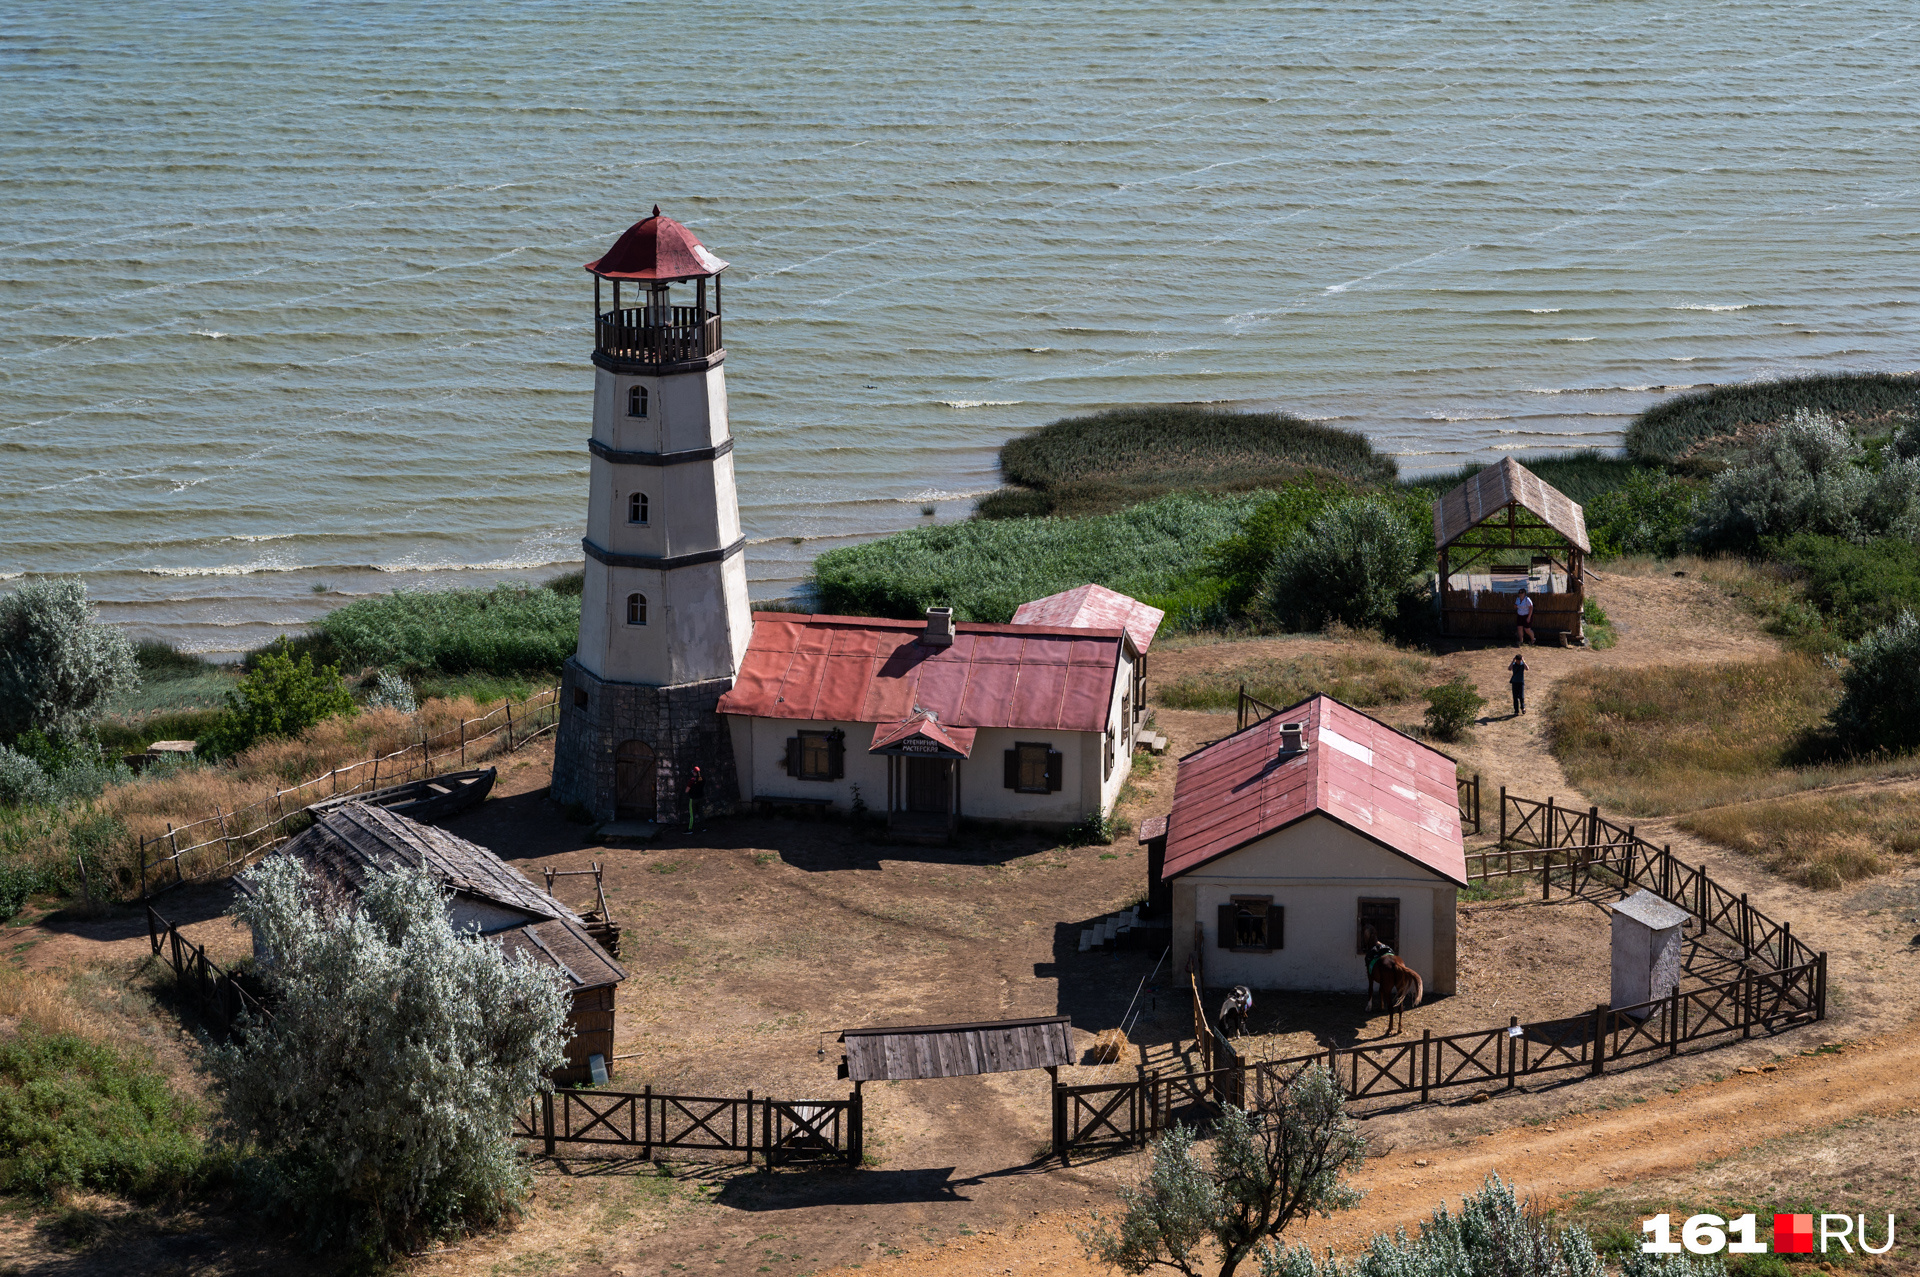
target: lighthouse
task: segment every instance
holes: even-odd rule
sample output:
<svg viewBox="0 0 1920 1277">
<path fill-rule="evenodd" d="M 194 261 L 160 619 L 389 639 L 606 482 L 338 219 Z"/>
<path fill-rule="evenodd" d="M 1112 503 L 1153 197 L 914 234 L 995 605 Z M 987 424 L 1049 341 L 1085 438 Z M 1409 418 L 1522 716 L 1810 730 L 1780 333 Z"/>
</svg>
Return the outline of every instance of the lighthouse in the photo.
<svg viewBox="0 0 1920 1277">
<path fill-rule="evenodd" d="M 594 277 L 594 396 L 584 574 L 578 649 L 564 669 L 552 788 L 557 803 L 582 807 L 598 821 L 683 819 L 686 780 L 695 765 L 703 772 L 708 800 L 725 802 L 738 792 L 727 724 L 714 710 L 718 699 L 732 687 L 751 629 L 723 364 L 721 276 L 727 265 L 657 207 L 585 269 Z"/>
</svg>

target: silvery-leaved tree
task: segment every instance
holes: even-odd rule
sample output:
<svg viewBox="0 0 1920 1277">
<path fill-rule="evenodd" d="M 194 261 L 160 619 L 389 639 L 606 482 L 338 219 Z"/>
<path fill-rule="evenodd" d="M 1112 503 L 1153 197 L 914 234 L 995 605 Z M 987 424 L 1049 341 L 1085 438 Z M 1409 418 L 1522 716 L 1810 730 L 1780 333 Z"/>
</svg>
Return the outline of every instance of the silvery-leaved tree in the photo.
<svg viewBox="0 0 1920 1277">
<path fill-rule="evenodd" d="M 83 585 L 77 578 L 30 581 L 0 597 L 0 741 L 11 741 L 31 729 L 57 736 L 79 732 L 101 714 L 115 694 L 138 685 L 139 673 L 130 642 L 119 629 L 98 622 Z"/>
<path fill-rule="evenodd" d="M 252 928 L 271 1005 L 272 1022 L 244 1023 L 229 1043 L 210 1049 L 223 1129 L 267 1198 L 302 1224 L 314 1244 L 384 1256 L 456 1230 L 487 1226 L 511 1214 L 527 1192 L 528 1174 L 509 1136 L 513 1116 L 532 1095 L 549 1087 L 548 1071 L 562 1062 L 568 1001 L 555 974 L 449 923 L 444 888 L 419 870 L 376 873 L 351 905 L 329 894 L 302 864 L 276 856 L 249 871 L 232 914 Z"/>
<path fill-rule="evenodd" d="M 1207 1265 L 1209 1251 L 1218 1264 L 1216 1277 L 1231 1277 L 1241 1263 L 1298 1219 L 1351 1207 L 1363 1194 L 1345 1181 L 1364 1161 L 1368 1143 L 1344 1109 L 1344 1098 L 1328 1070 L 1316 1064 L 1301 1072 L 1260 1112 L 1225 1106 L 1214 1128 L 1211 1156 L 1205 1163 L 1195 1155 L 1195 1132 L 1180 1125 L 1154 1143 L 1152 1167 L 1140 1189 L 1122 1191 L 1123 1216 L 1115 1223 L 1095 1215 L 1095 1229 L 1079 1236 L 1089 1256 L 1134 1275 L 1159 1267 L 1198 1277 Z"/>
</svg>

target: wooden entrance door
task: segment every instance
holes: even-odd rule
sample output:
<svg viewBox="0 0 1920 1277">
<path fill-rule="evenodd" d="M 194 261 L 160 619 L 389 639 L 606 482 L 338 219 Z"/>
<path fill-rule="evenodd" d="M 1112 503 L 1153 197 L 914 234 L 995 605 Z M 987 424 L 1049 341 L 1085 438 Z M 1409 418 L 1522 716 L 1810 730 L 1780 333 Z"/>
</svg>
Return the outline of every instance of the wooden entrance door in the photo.
<svg viewBox="0 0 1920 1277">
<path fill-rule="evenodd" d="M 906 757 L 907 812 L 943 814 L 949 813 L 950 793 L 949 771 L 952 765 L 947 759 L 914 757 Z"/>
<path fill-rule="evenodd" d="M 615 761 L 615 794 L 616 816 L 622 818 L 654 819 L 656 812 L 657 799 L 656 790 L 657 759 L 651 746 L 639 740 L 627 740 L 617 747 Z"/>
</svg>

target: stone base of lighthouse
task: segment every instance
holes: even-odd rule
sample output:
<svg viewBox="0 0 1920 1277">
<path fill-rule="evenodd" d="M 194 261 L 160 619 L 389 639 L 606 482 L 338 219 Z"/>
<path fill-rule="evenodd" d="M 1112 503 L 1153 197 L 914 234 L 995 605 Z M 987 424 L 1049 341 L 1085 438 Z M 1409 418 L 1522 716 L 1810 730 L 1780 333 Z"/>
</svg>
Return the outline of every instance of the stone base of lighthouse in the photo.
<svg viewBox="0 0 1920 1277">
<path fill-rule="evenodd" d="M 730 812 L 739 791 L 727 720 L 716 712 L 717 700 L 732 688 L 731 678 L 659 687 L 601 680 L 570 657 L 564 668 L 551 794 L 561 806 L 578 805 L 598 821 L 630 818 L 685 822 L 685 784 L 692 767 L 698 764 L 706 781 L 704 802 L 708 812 Z"/>
</svg>

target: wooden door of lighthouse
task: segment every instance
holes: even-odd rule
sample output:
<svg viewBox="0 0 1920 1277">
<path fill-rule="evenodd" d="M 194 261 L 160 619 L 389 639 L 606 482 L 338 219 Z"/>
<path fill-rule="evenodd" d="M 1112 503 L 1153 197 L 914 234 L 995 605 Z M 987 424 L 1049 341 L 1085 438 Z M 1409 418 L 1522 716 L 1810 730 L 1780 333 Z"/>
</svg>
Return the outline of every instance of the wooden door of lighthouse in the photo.
<svg viewBox="0 0 1920 1277">
<path fill-rule="evenodd" d="M 617 747 L 615 759 L 615 797 L 617 818 L 650 820 L 655 817 L 657 805 L 657 762 L 654 750 L 642 740 L 627 740 Z"/>
</svg>

